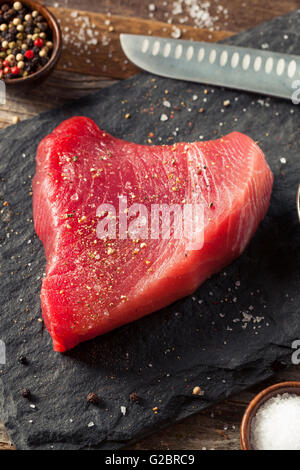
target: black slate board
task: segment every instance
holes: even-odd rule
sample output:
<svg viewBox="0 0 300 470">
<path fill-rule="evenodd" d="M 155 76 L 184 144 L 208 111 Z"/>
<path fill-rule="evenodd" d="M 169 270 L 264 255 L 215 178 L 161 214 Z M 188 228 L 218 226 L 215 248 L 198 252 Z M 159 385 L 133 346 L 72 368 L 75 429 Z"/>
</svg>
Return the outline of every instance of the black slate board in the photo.
<svg viewBox="0 0 300 470">
<path fill-rule="evenodd" d="M 115 449 L 202 409 L 272 375 L 272 362 L 279 359 L 291 362 L 291 342 L 300 337 L 299 288 L 300 231 L 295 208 L 296 189 L 300 177 L 299 140 L 299 108 L 290 102 L 208 87 L 208 95 L 200 85 L 158 78 L 145 73 L 60 109 L 0 131 L 0 198 L 10 203 L 0 211 L 0 316 L 0 337 L 7 345 L 7 361 L 0 374 L 0 400 L 1 416 L 17 449 L 109 448 Z M 64 355 L 52 352 L 51 339 L 40 323 L 40 280 L 44 269 L 45 259 L 41 244 L 35 235 L 32 223 L 30 185 L 34 170 L 35 153 L 38 142 L 62 120 L 76 114 L 89 115 L 104 129 L 114 135 L 140 143 L 147 143 L 149 131 L 154 133 L 153 143 L 216 138 L 235 129 L 247 133 L 260 143 L 275 174 L 275 184 L 269 213 L 246 252 L 231 266 L 205 283 L 194 295 L 144 319 L 82 345 Z M 268 44 L 275 50 L 296 53 L 300 52 L 300 10 L 291 15 L 278 19 L 232 39 L 230 43 L 256 47 Z M 161 113 L 171 114 L 161 102 L 165 95 L 175 109 L 173 118 L 161 123 Z M 100 406 L 87 405 L 86 396 L 91 390 L 100 394 Z M 19 394 L 23 386 L 32 390 L 34 409 Z M 192 388 L 199 384 L 205 392 L 203 397 L 192 396 Z M 142 398 L 138 404 L 129 402 L 130 392 L 136 392 Z M 29 366 L 20 365 L 17 359 L 23 353 L 29 358 Z M 231 105 L 221 112 L 223 101 L 231 100 Z M 120 406 L 128 408 L 125 416 L 121 414 Z M 126 112 L 132 114 L 130 119 L 123 119 Z M 155 406 L 160 409 L 157 415 L 151 410 Z M 280 162 L 281 157 L 288 159 L 285 165 Z M 199 113 L 201 106 L 206 112 Z"/>
</svg>

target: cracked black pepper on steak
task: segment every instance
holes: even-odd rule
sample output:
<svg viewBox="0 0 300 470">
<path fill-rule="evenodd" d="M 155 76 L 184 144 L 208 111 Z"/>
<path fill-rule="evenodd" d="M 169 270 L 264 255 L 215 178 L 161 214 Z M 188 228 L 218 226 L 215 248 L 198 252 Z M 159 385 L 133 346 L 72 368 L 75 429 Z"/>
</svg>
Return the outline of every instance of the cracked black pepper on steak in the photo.
<svg viewBox="0 0 300 470">
<path fill-rule="evenodd" d="M 50 59 L 53 47 L 52 34 L 47 22 L 45 18 L 36 10 L 31 10 L 20 2 L 13 2 L 0 5 L 0 79 L 4 79 L 25 78 L 38 71 L 45 66 Z"/>
</svg>

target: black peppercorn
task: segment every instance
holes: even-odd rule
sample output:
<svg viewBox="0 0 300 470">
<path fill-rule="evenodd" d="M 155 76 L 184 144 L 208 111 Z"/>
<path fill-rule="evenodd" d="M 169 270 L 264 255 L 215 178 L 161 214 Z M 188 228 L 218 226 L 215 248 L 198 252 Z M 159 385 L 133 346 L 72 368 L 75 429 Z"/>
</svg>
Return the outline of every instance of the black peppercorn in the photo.
<svg viewBox="0 0 300 470">
<path fill-rule="evenodd" d="M 139 398 L 136 392 L 134 392 L 130 394 L 130 399 L 132 402 L 136 402 L 140 399 Z"/>
<path fill-rule="evenodd" d="M 33 27 L 32 23 L 28 24 L 27 24 L 24 29 L 25 33 L 28 34 L 33 34 L 34 32 L 34 25 Z"/>
<path fill-rule="evenodd" d="M 6 12 L 5 12 L 3 16 L 4 20 L 6 21 L 10 21 L 12 19 L 14 15 L 12 14 L 10 10 Z"/>
<path fill-rule="evenodd" d="M 19 360 L 20 364 L 25 365 L 29 364 L 28 363 L 28 361 L 25 355 L 21 355 L 19 358 Z"/>
<path fill-rule="evenodd" d="M 49 59 L 48 57 L 42 57 L 39 59 L 41 66 L 42 66 L 46 65 Z"/>
<path fill-rule="evenodd" d="M 3 4 L 1 8 L 2 12 L 5 12 L 9 10 L 10 8 L 8 4 Z"/>
<path fill-rule="evenodd" d="M 97 394 L 93 392 L 91 393 L 89 393 L 87 397 L 87 401 L 92 404 L 98 404 L 99 402 L 99 398 Z"/>
<path fill-rule="evenodd" d="M 31 397 L 31 393 L 29 389 L 25 388 L 21 390 L 21 394 L 23 398 L 30 399 Z"/>
<path fill-rule="evenodd" d="M 42 32 L 46 32 L 48 28 L 48 27 L 47 23 L 38 23 L 37 26 L 40 30 Z"/>
</svg>

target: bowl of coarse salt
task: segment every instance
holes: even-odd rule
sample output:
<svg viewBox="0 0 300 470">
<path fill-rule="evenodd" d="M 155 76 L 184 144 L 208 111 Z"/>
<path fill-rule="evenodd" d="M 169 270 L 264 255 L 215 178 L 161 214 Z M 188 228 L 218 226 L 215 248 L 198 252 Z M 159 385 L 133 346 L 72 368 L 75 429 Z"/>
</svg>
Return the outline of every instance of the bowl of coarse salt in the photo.
<svg viewBox="0 0 300 470">
<path fill-rule="evenodd" d="M 300 450 L 300 382 L 284 382 L 272 386 L 264 390 L 253 399 L 249 405 L 243 417 L 241 428 L 241 446 L 242 450 Z"/>
</svg>

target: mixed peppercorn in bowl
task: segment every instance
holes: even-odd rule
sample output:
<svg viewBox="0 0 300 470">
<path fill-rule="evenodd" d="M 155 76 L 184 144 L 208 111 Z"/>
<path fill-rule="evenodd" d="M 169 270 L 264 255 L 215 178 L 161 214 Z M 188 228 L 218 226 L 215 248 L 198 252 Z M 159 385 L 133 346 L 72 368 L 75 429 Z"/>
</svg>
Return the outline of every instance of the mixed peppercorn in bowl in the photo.
<svg viewBox="0 0 300 470">
<path fill-rule="evenodd" d="M 49 75 L 60 55 L 61 49 L 61 35 L 58 24 L 52 14 L 43 6 L 36 2 L 27 0 L 21 2 L 17 1 L 13 2 L 5 1 L 0 1 L 0 78 L 10 85 L 16 85 L 19 83 L 36 82 L 36 80 L 44 78 Z"/>
</svg>

